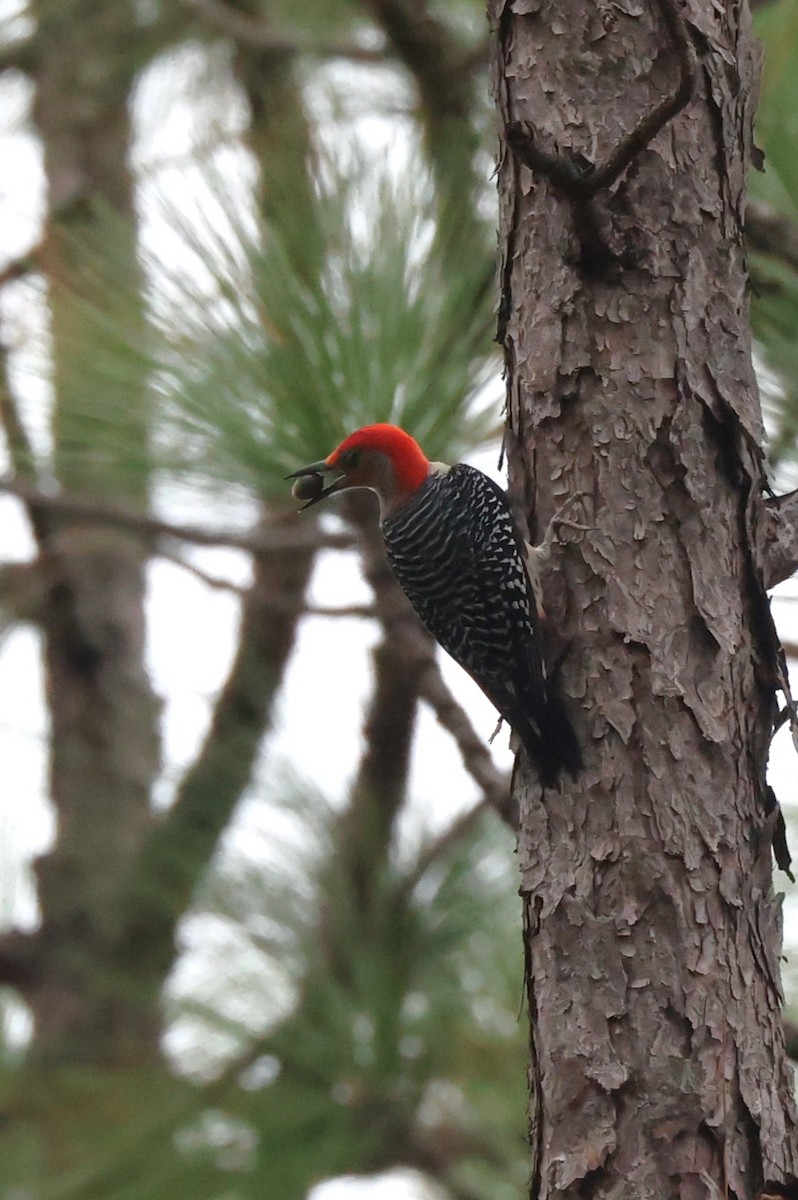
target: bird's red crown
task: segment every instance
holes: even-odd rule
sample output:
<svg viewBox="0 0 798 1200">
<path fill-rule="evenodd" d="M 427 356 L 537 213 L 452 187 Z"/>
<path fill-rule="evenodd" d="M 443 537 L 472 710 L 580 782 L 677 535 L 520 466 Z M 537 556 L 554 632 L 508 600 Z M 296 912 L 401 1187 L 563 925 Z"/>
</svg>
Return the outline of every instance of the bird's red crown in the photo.
<svg viewBox="0 0 798 1200">
<path fill-rule="evenodd" d="M 390 424 L 380 423 L 361 428 L 348 436 L 327 458 L 328 465 L 335 466 L 339 456 L 349 450 L 358 449 L 376 451 L 385 455 L 391 460 L 399 488 L 403 492 L 413 492 L 423 484 L 429 474 L 429 462 L 416 441 L 402 429 Z"/>
</svg>

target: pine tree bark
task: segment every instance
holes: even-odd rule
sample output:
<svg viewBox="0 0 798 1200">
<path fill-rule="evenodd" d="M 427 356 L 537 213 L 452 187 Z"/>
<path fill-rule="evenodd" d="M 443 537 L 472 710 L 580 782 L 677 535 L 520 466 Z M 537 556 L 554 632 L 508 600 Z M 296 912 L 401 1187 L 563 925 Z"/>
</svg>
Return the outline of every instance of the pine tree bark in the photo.
<svg viewBox="0 0 798 1200">
<path fill-rule="evenodd" d="M 532 1197 L 732 1197 L 751 1200 L 773 1182 L 791 1185 L 796 1172 L 796 1116 L 780 1021 L 780 905 L 773 891 L 765 767 L 775 708 L 774 640 L 756 549 L 763 520 L 760 408 L 751 359 L 742 235 L 744 188 L 759 64 L 746 5 L 695 0 L 609 6 L 578 0 L 490 0 L 496 43 L 498 101 L 506 138 L 499 173 L 503 254 L 500 323 L 508 376 L 508 450 L 512 493 L 533 534 L 569 495 L 585 490 L 588 530 L 567 532 L 544 590 L 548 616 L 568 644 L 561 675 L 584 744 L 586 767 L 579 779 L 547 793 L 522 769 L 516 775 L 531 1033 Z M 700 53 L 690 102 L 638 151 L 620 179 L 580 207 L 549 171 L 524 165 L 517 129 L 550 155 L 571 151 L 599 165 L 677 85 L 678 53 L 667 26 L 683 18 L 686 38 Z"/>
</svg>

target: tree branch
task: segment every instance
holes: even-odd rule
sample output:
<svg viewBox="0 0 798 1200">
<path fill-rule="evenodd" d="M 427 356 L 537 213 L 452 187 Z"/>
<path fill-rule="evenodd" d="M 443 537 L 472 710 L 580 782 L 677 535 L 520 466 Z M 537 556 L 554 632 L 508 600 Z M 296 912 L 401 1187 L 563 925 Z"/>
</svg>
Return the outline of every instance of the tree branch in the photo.
<svg viewBox="0 0 798 1200">
<path fill-rule="evenodd" d="M 337 856 L 360 913 L 371 911 L 374 895 L 389 861 L 396 821 L 405 802 L 418 700 L 418 681 L 422 662 L 406 654 L 396 632 L 408 617 L 408 608 L 387 563 L 372 503 L 360 492 L 345 496 L 346 513 L 358 531 L 363 573 L 372 590 L 374 610 L 382 628 L 382 639 L 373 652 L 373 691 L 363 727 L 364 745 L 357 773 L 350 792 L 349 803 L 336 823 Z"/>
<path fill-rule="evenodd" d="M 0 477 L 0 492 L 6 492 L 45 512 L 125 529 L 150 541 L 164 537 L 204 546 L 227 546 L 259 556 L 292 549 L 298 552 L 313 549 L 350 549 L 355 544 L 352 534 L 324 533 L 317 525 L 306 522 L 297 527 L 293 522 L 278 521 L 259 527 L 256 534 L 242 534 L 227 530 L 216 531 L 178 524 L 135 510 L 59 493 L 43 491 L 18 478 Z"/>
<path fill-rule="evenodd" d="M 33 445 L 23 422 L 9 376 L 7 347 L 0 341 L 0 422 L 4 431 L 10 459 L 20 488 L 29 489 L 35 494 L 35 455 Z M 44 549 L 49 530 L 49 524 L 46 513 L 34 500 L 20 495 L 25 504 L 29 520 L 40 549 Z"/>
<path fill-rule="evenodd" d="M 0 269 L 0 287 L 15 282 L 31 273 L 42 269 L 42 258 L 46 243 L 44 239 L 23 254 L 9 261 L 5 266 Z"/>
<path fill-rule="evenodd" d="M 484 63 L 485 46 L 480 46 L 479 57 L 472 51 L 465 51 L 459 46 L 450 29 L 431 12 L 424 0 L 362 0 L 363 5 L 383 30 L 394 52 L 416 81 L 427 113 L 457 115 L 463 119 L 471 116 L 472 96 L 469 75 L 476 62 Z"/>
<path fill-rule="evenodd" d="M 273 611 L 294 613 L 298 615 L 332 618 L 357 618 L 372 619 L 376 617 L 376 609 L 369 605 L 327 606 L 306 604 L 303 599 L 298 608 L 296 596 L 284 597 L 275 596 L 271 602 Z M 159 556 L 175 564 L 210 588 L 231 593 L 243 599 L 249 594 L 249 588 L 235 584 L 228 580 L 210 573 L 190 562 L 178 554 L 173 554 L 161 549 Z"/>
<path fill-rule="evenodd" d="M 461 242 L 451 238 L 450 230 L 456 230 L 475 250 L 484 244 L 483 229 L 475 197 L 484 185 L 481 171 L 475 169 L 480 142 L 474 118 L 476 73 L 486 62 L 486 43 L 476 48 L 463 46 L 450 27 L 440 20 L 427 0 L 361 0 L 363 6 L 382 29 L 393 52 L 414 80 L 420 101 L 419 114 L 431 166 L 434 173 L 443 237 L 440 244 L 444 252 L 454 254 L 454 270 L 461 270 Z M 490 279 L 493 279 L 493 247 L 485 245 L 485 257 L 490 259 Z M 453 239 L 456 247 L 452 250 L 448 244 Z"/>
<path fill-rule="evenodd" d="M 355 898 L 359 914 L 371 912 L 375 896 L 390 860 L 396 823 L 406 798 L 418 698 L 419 664 L 403 654 L 401 645 L 383 628 L 383 638 L 373 652 L 373 690 L 363 725 L 364 747 L 347 806 L 336 822 L 337 859 L 347 878 L 347 888 Z"/>
<path fill-rule="evenodd" d="M 38 977 L 40 949 L 37 934 L 13 928 L 0 935 L 0 986 L 12 987 L 24 995 L 34 987 Z"/>
<path fill-rule="evenodd" d="M 483 796 L 468 810 L 456 818 L 444 831 L 440 836 L 431 842 L 421 852 L 413 868 L 404 879 L 402 891 L 406 894 L 410 894 L 429 869 L 449 852 L 450 848 L 469 832 L 480 817 L 490 805 L 487 797 Z M 509 779 L 506 786 L 509 794 Z"/>
<path fill-rule="evenodd" d="M 31 74 L 35 66 L 36 52 L 35 36 L 17 39 L 8 43 L 0 49 L 0 72 L 15 69 L 27 74 Z"/>
<path fill-rule="evenodd" d="M 239 645 L 231 670 L 216 703 L 204 745 L 183 780 L 173 806 L 149 836 L 131 876 L 131 894 L 126 910 L 130 916 L 120 950 L 122 961 L 136 963 L 146 978 L 159 982 L 173 959 L 173 937 L 177 922 L 190 903 L 234 809 L 249 782 L 265 734 L 271 725 L 274 702 L 294 641 L 304 594 L 315 557 L 312 542 L 303 546 L 289 543 L 256 556 L 253 582 L 243 604 Z M 293 600 L 280 611 L 275 611 L 274 596 Z"/>
<path fill-rule="evenodd" d="M 310 39 L 298 32 L 287 35 L 278 34 L 267 24 L 234 9 L 218 0 L 177 0 L 182 7 L 217 33 L 264 53 L 272 53 L 278 56 L 292 56 L 301 54 L 324 58 L 345 58 L 351 61 L 367 63 L 383 63 L 386 55 L 381 50 L 350 43 L 323 44 Z"/>
<path fill-rule="evenodd" d="M 0 631 L 5 626 L 22 622 L 37 624 L 41 621 L 46 592 L 41 563 L 38 558 L 31 561 L 0 564 Z"/>
<path fill-rule="evenodd" d="M 20 415 L 18 406 L 11 387 L 8 369 L 8 352 L 6 346 L 0 342 L 0 418 L 5 434 L 10 457 L 17 475 L 24 479 L 31 477 L 34 458 L 33 447 Z"/>
<path fill-rule="evenodd" d="M 434 713 L 439 723 L 455 740 L 466 770 L 482 791 L 484 799 L 497 813 L 505 824 L 515 831 L 518 823 L 517 805 L 510 794 L 509 778 L 497 769 L 484 741 L 475 730 L 464 709 L 456 700 L 444 680 L 436 657 L 429 657 L 419 681 L 421 695 Z"/>
</svg>

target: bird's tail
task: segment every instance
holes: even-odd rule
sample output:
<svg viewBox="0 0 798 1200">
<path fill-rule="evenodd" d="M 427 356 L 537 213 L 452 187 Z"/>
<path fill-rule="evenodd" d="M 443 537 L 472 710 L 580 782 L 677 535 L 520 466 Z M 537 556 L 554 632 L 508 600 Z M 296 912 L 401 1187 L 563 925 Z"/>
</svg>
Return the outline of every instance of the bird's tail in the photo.
<svg viewBox="0 0 798 1200">
<path fill-rule="evenodd" d="M 545 787 L 555 787 L 564 770 L 574 777 L 583 767 L 582 753 L 577 736 L 563 700 L 554 688 L 548 687 L 543 702 L 535 705 L 532 714 L 522 713 L 511 725 L 520 738 L 533 765 L 537 767 L 541 781 Z"/>
</svg>

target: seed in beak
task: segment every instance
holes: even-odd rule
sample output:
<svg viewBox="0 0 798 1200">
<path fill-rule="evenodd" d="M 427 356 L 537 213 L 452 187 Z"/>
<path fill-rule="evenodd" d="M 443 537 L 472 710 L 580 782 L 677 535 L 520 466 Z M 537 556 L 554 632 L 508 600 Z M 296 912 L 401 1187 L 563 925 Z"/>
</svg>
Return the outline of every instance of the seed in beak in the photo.
<svg viewBox="0 0 798 1200">
<path fill-rule="evenodd" d="M 293 497 L 298 500 L 303 501 L 312 501 L 319 498 L 324 488 L 325 484 L 324 477 L 319 473 L 316 473 L 300 477 L 294 480 L 291 491 Z"/>
</svg>

